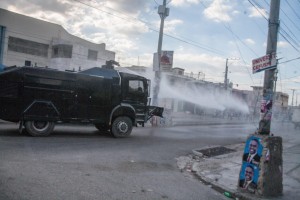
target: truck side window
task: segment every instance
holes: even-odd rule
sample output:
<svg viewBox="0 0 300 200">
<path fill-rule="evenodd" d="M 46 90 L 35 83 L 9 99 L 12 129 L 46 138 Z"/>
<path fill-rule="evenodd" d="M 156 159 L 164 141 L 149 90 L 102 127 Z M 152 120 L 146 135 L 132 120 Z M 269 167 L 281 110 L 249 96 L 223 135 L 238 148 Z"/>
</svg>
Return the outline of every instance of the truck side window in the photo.
<svg viewBox="0 0 300 200">
<path fill-rule="evenodd" d="M 138 93 L 144 93 L 144 86 L 143 81 L 137 80 L 129 80 L 129 86 L 128 90 L 129 88 L 128 92 L 131 93 L 135 94 Z"/>
</svg>

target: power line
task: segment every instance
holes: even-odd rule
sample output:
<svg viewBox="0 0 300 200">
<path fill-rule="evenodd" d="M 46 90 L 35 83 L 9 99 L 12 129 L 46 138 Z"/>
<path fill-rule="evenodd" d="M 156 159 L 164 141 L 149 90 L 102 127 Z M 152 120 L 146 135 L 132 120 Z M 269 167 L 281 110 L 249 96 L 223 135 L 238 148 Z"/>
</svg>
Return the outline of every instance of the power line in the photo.
<svg viewBox="0 0 300 200">
<path fill-rule="evenodd" d="M 298 52 L 300 52 L 287 38 L 279 31 L 279 33 L 291 46 Z"/>
<path fill-rule="evenodd" d="M 286 17 L 294 26 L 294 28 L 295 26 L 297 30 L 300 31 L 299 25 L 296 25 L 294 21 L 294 20 L 291 19 L 282 8 L 280 9 L 281 11 Z"/>
<path fill-rule="evenodd" d="M 239 38 L 239 36 L 233 32 L 230 25 L 228 23 L 227 26 L 222 22 L 221 22 L 224 27 L 236 38 L 246 47 L 255 55 L 258 56 L 255 52 L 254 50 L 253 50 Z M 200 0 L 201 5 L 206 9 L 207 9 L 207 6 L 201 1 Z"/>
<path fill-rule="evenodd" d="M 209 49 L 205 47 L 195 44 L 194 44 L 190 42 L 179 38 L 166 33 L 164 33 L 165 36 L 175 39 L 188 44 L 193 45 L 197 47 L 205 50 L 216 54 L 218 55 L 225 56 L 221 54 L 220 53 L 218 53 L 222 51 L 217 50 Z M 218 52 L 216 51 L 220 51 Z"/>
<path fill-rule="evenodd" d="M 295 60 L 300 59 L 300 57 L 296 57 L 298 58 L 291 59 L 277 64 L 281 64 L 290 62 Z"/>
<path fill-rule="evenodd" d="M 285 1 L 289 7 L 290 7 L 293 12 L 298 18 L 299 20 L 300 18 L 300 17 L 294 9 L 290 4 L 288 1 L 289 0 Z"/>
<path fill-rule="evenodd" d="M 251 21 L 254 22 L 254 23 L 258 28 L 261 32 L 262 34 L 267 36 L 267 34 L 263 28 L 254 20 Z M 241 4 L 243 7 L 247 9 L 244 4 Z"/>
<path fill-rule="evenodd" d="M 267 5 L 269 8 L 270 4 L 265 0 L 264 1 Z"/>
<path fill-rule="evenodd" d="M 295 76 L 282 79 L 283 80 L 287 80 L 295 78 L 300 77 L 300 75 Z"/>
<path fill-rule="evenodd" d="M 149 26 L 153 26 L 149 22 L 133 17 L 126 15 L 124 15 L 132 19 L 125 18 L 104 10 L 86 3 L 79 0 L 72 0 L 75 1 L 91 8 L 96 9 L 100 11 L 110 15 L 126 21 L 130 20 L 132 23 L 136 23 L 137 21 L 141 22 L 148 27 L 150 31 L 151 30 L 155 32 L 159 32 L 159 30 L 157 30 Z M 204 45 L 197 43 L 193 41 L 188 41 L 178 37 L 176 37 L 172 35 L 164 33 L 165 36 L 169 37 L 174 39 L 188 44 L 202 49 L 218 55 L 222 55 L 223 56 L 220 52 L 222 52 L 221 50 L 217 50 L 210 47 L 205 47 Z M 103 6 L 106 7 L 117 12 L 120 12 L 116 10 L 108 7 L 107 6 Z M 131 20 L 134 19 L 135 21 Z"/>
<path fill-rule="evenodd" d="M 241 51 L 236 41 L 237 38 L 245 47 L 246 47 L 255 55 L 258 57 L 258 56 L 255 51 L 252 50 L 248 45 L 244 43 L 245 42 L 241 40 L 238 35 L 235 34 L 232 30 L 230 25 L 229 24 L 225 25 L 225 23 L 221 22 L 224 27 L 230 32 L 233 37 L 238 51 L 245 65 L 246 63 L 245 59 L 244 59 Z M 246 66 L 246 69 L 250 78 L 254 84 L 253 78 L 248 68 Z M 207 6 L 201 1 L 200 0 L 201 5 L 206 9 L 207 9 Z"/>
<path fill-rule="evenodd" d="M 261 13 L 261 11 L 253 4 L 255 3 L 253 3 L 249 0 L 247 1 L 260 13 L 262 17 L 266 19 L 268 22 L 268 19 L 263 15 L 265 14 Z"/>
<path fill-rule="evenodd" d="M 293 43 L 286 38 L 289 37 L 290 37 L 288 33 L 286 33 L 282 28 L 280 28 L 279 33 L 294 49 L 298 52 L 300 51 L 292 44 Z M 260 11 L 250 0 L 247 1 L 261 14 L 262 18 L 263 17 L 268 21 L 269 21 Z M 283 32 L 285 32 L 286 36 L 282 33 L 281 34 L 280 30 L 283 30 Z"/>
<path fill-rule="evenodd" d="M 300 42 L 294 34 L 290 29 L 284 22 L 285 21 L 281 21 L 282 23 L 285 27 L 292 35 L 294 39 L 293 39 L 297 45 L 298 47 L 300 43 Z M 299 44 L 298 45 L 298 43 L 299 43 Z"/>
<path fill-rule="evenodd" d="M 34 33 L 30 33 L 30 35 L 25 34 L 11 29 L 7 30 L 7 32 L 9 32 L 14 33 L 18 35 L 22 35 L 27 37 L 34 38 L 39 40 L 46 41 L 47 44 L 51 42 L 51 40 L 44 38 L 43 35 L 41 35 Z M 77 53 L 73 51 L 73 54 L 84 57 L 87 57 L 87 55 L 83 54 Z M 97 60 L 104 60 L 106 61 L 107 59 L 101 57 L 97 57 Z M 166 34 L 167 37 L 173 38 L 173 36 L 171 35 Z M 206 49 L 200 46 L 198 47 L 201 48 L 202 48 L 208 51 L 211 51 L 208 49 Z M 130 65 L 129 63 L 121 62 L 124 64 Z M 186 41 L 182 40 L 182 42 L 184 42 L 189 43 Z M 26 58 L 28 57 L 24 56 L 22 57 Z M 7 39 L 8 39 L 8 37 L 4 37 Z M 190 44 L 193 45 L 195 46 L 195 44 Z M 27 54 L 30 55 L 32 54 Z"/>
<path fill-rule="evenodd" d="M 158 4 L 156 0 L 152 0 L 158 5 L 161 5 L 159 4 Z"/>
<path fill-rule="evenodd" d="M 226 53 L 221 51 L 222 50 L 215 49 L 211 47 L 207 47 L 207 46 L 186 38 L 182 36 L 178 37 L 176 37 L 172 35 L 164 33 L 164 35 L 169 37 L 180 41 L 197 47 L 216 54 L 221 55 Z M 134 20 L 139 21 L 145 24 L 146 25 L 150 25 L 148 26 L 147 27 L 151 30 L 156 32 L 160 32 L 159 31 L 150 27 L 148 27 L 153 25 L 144 20 L 130 16 L 127 15 L 115 9 L 111 8 L 107 6 L 102 6 L 117 12 L 118 12 L 124 15 L 130 17 L 128 18 L 133 18 Z M 80 3 L 82 1 L 77 0 L 73 0 Z M 154 0 L 156 4 L 157 3 L 159 5 L 156 0 Z M 166 4 L 168 4 L 173 0 L 171 0 Z M 98 9 L 98 8 L 92 6 L 93 8 Z"/>
<path fill-rule="evenodd" d="M 269 14 L 266 9 L 257 2 L 258 1 L 253 0 L 253 1 L 257 6 L 259 8 L 265 10 L 265 11 L 269 16 Z"/>
<path fill-rule="evenodd" d="M 33 34 L 28 35 L 20 32 L 18 32 L 10 29 L 5 31 L 13 33 L 20 35 L 23 35 L 24 36 L 33 38 L 45 41 L 48 43 L 46 44 L 50 43 L 51 40 L 40 37 L 36 37 L 38 36 L 42 36 L 43 35 Z M 72 54 L 75 54 L 81 56 L 87 57 L 88 55 L 77 53 L 73 51 Z M 107 61 L 107 59 L 101 57 L 97 57 L 97 60 L 103 60 Z M 5 38 L 6 39 L 8 39 L 7 35 Z M 24 58 L 26 57 L 24 56 L 23 56 Z M 32 35 L 37 35 L 35 36 Z M 27 54 L 30 55 L 32 54 Z"/>
<path fill-rule="evenodd" d="M 286 35 L 288 39 L 289 37 L 289 41 L 290 39 L 292 43 L 299 47 L 299 45 L 297 41 L 288 34 L 290 33 L 287 33 L 284 29 L 280 27 L 280 32 L 281 30 L 284 35 L 285 33 L 285 37 Z"/>
</svg>

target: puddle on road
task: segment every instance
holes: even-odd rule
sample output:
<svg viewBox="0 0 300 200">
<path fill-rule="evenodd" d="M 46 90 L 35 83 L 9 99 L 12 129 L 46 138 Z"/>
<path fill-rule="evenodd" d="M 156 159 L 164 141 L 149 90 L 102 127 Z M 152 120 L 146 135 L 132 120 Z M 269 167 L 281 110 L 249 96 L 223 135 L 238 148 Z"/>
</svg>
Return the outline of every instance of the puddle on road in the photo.
<svg viewBox="0 0 300 200">
<path fill-rule="evenodd" d="M 221 146 L 217 147 L 207 148 L 206 149 L 196 150 L 195 151 L 200 153 L 204 155 L 206 157 L 212 157 L 221 155 L 230 153 L 235 152 L 237 151 L 232 149 L 231 149 Z"/>
</svg>

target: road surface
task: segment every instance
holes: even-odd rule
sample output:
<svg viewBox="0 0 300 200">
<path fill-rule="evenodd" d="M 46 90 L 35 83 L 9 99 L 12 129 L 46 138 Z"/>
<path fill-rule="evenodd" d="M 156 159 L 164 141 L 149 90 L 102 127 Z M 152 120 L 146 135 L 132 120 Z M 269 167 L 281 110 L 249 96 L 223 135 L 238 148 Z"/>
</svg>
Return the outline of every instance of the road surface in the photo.
<svg viewBox="0 0 300 200">
<path fill-rule="evenodd" d="M 132 135 L 128 138 L 118 139 L 113 138 L 106 134 L 100 133 L 92 126 L 57 126 L 53 134 L 45 138 L 32 137 L 24 135 L 18 133 L 18 124 L 1 124 L 0 125 L 0 199 L 18 200 L 22 199 L 26 200 L 81 199 L 169 199 L 202 199 L 217 200 L 226 198 L 198 180 L 181 173 L 176 164 L 176 158 L 180 156 L 190 154 L 193 149 L 199 148 L 210 145 L 225 145 L 243 142 L 249 133 L 253 132 L 255 128 L 254 124 L 244 125 L 228 125 L 192 126 L 161 128 L 134 128 Z"/>
</svg>

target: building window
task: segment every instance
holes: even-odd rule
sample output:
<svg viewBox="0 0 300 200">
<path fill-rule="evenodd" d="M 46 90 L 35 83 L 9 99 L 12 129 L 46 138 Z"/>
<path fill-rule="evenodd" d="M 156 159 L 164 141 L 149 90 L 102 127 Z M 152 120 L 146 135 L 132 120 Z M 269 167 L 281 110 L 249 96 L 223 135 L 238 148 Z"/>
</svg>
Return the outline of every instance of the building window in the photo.
<svg viewBox="0 0 300 200">
<path fill-rule="evenodd" d="M 58 45 L 53 45 L 52 48 L 52 58 L 72 58 L 72 50 L 73 46 L 72 45 L 60 44 Z"/>
<path fill-rule="evenodd" d="M 31 66 L 31 61 L 25 60 L 25 66 Z"/>
<path fill-rule="evenodd" d="M 97 60 L 97 53 L 99 52 L 92 50 L 89 49 L 88 52 L 88 59 L 91 60 Z"/>
<path fill-rule="evenodd" d="M 52 57 L 58 57 L 58 47 L 53 47 L 53 52 Z"/>
<path fill-rule="evenodd" d="M 49 45 L 32 41 L 19 38 L 13 37 L 10 36 L 8 42 L 8 50 L 11 51 L 27 54 L 43 57 L 48 57 L 48 53 Z"/>
</svg>

